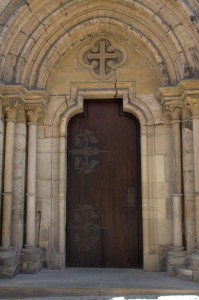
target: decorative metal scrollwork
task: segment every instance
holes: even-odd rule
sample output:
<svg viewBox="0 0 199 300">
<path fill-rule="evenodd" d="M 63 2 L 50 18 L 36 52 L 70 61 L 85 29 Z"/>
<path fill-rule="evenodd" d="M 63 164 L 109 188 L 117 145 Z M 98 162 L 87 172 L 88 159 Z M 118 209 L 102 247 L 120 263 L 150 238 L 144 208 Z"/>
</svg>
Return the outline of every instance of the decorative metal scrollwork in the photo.
<svg viewBox="0 0 199 300">
<path fill-rule="evenodd" d="M 89 174 L 93 172 L 95 168 L 99 163 L 99 159 L 97 159 L 97 156 L 102 152 L 108 152 L 106 151 L 100 151 L 97 147 L 93 146 L 99 143 L 99 141 L 98 140 L 90 130 L 80 130 L 80 131 L 75 137 L 75 146 L 77 147 L 69 151 L 73 156 L 74 154 L 74 165 L 75 169 L 77 169 L 79 174 L 83 173 L 84 174 Z"/>
<path fill-rule="evenodd" d="M 70 231 L 74 231 L 72 237 L 72 241 L 79 251 L 84 251 L 86 252 L 91 250 L 95 248 L 97 243 L 100 239 L 98 221 L 99 217 L 96 212 L 96 209 L 91 206 L 87 204 L 83 205 L 79 204 L 77 209 L 75 209 L 74 213 L 74 217 L 73 224 L 71 224 L 69 229 Z"/>
</svg>

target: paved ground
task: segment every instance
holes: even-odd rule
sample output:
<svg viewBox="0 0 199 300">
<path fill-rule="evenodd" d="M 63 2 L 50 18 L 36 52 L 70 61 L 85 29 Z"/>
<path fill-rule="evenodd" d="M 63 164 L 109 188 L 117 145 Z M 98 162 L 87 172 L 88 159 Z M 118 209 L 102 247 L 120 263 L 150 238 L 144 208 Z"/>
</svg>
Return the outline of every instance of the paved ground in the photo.
<svg viewBox="0 0 199 300">
<path fill-rule="evenodd" d="M 105 300 L 110 299 L 117 300 L 138 299 L 156 299 L 162 295 L 186 295 L 186 298 L 179 298 L 184 300 L 193 299 L 199 300 L 199 288 L 199 284 L 193 282 L 184 278 L 170 277 L 165 272 L 144 272 L 143 270 L 131 269 L 106 269 L 68 268 L 62 271 L 42 270 L 40 273 L 31 275 L 21 274 L 12 279 L 0 279 L 0 299 L 17 299 L 39 297 L 45 298 L 46 297 L 55 297 L 51 300 L 57 299 L 82 300 Z M 191 298 L 187 295 L 195 295 L 195 298 Z M 165 297 L 163 300 L 167 300 Z M 178 300 L 177 298 L 171 298 Z"/>
</svg>

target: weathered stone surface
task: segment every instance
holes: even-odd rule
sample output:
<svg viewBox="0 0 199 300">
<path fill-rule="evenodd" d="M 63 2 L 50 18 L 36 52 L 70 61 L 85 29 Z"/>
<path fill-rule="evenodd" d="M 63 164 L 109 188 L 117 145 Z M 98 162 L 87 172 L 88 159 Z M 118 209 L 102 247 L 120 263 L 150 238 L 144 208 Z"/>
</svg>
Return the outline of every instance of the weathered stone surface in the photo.
<svg viewBox="0 0 199 300">
<path fill-rule="evenodd" d="M 167 270 L 170 275 L 171 275 L 175 272 L 173 272 L 173 267 L 175 266 L 179 266 L 183 265 L 184 266 L 189 265 L 189 259 L 186 251 L 184 251 L 183 247 L 171 247 L 171 250 L 168 251 L 167 266 Z"/>
<path fill-rule="evenodd" d="M 16 251 L 13 250 L 13 248 L 2 248 L 1 246 L 0 251 L 0 278 L 11 278 L 16 275 L 19 261 L 19 257 L 16 252 Z"/>
<path fill-rule="evenodd" d="M 193 272 L 193 281 L 198 282 L 199 282 L 199 250 L 196 250 L 192 253 L 191 258 L 191 264 Z"/>
<path fill-rule="evenodd" d="M 32 247 L 30 248 L 26 248 L 22 249 L 20 254 L 19 271 L 21 273 L 28 273 L 32 274 L 36 273 L 40 271 L 42 266 L 42 250 L 39 248 Z"/>
</svg>

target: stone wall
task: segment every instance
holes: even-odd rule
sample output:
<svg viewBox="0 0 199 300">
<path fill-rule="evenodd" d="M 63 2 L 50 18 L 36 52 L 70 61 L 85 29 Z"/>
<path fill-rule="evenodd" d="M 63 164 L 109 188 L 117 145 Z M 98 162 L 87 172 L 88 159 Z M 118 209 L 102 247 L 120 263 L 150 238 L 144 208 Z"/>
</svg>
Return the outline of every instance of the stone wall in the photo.
<svg viewBox="0 0 199 300">
<path fill-rule="evenodd" d="M 2 176 L 3 172 L 3 152 L 4 136 L 4 126 L 2 118 L 2 107 L 0 103 L 0 209 L 2 209 L 2 190 L 3 190 L 2 188 L 3 180 Z M 1 216 L 0 219 L 1 221 Z"/>
</svg>

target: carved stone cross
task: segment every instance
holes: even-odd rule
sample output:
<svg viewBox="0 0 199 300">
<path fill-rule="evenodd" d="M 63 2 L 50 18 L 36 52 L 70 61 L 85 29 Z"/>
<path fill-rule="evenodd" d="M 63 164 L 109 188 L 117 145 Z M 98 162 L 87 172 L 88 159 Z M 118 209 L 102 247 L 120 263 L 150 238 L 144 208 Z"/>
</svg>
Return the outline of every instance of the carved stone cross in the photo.
<svg viewBox="0 0 199 300">
<path fill-rule="evenodd" d="M 127 58 L 127 53 L 124 47 L 115 43 L 115 41 L 111 38 L 107 38 L 95 39 L 94 38 L 94 42 L 90 45 L 88 44 L 81 49 L 80 49 L 78 57 L 80 62 L 84 67 L 89 69 L 92 75 L 96 78 L 101 80 L 105 80 L 109 78 L 114 74 L 116 69 L 122 66 L 125 62 Z"/>
<path fill-rule="evenodd" d="M 106 75 L 106 68 L 107 60 L 115 60 L 118 58 L 118 54 L 114 52 L 114 48 L 112 46 L 108 46 L 106 49 L 106 45 L 105 41 L 100 41 L 100 43 L 99 50 L 97 47 L 93 47 L 91 50 L 92 53 L 88 53 L 88 59 L 91 61 L 99 61 L 98 66 L 99 64 L 99 72 L 102 76 Z"/>
</svg>

